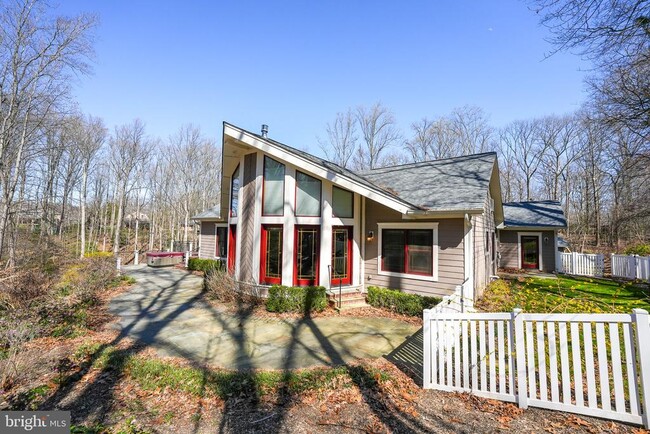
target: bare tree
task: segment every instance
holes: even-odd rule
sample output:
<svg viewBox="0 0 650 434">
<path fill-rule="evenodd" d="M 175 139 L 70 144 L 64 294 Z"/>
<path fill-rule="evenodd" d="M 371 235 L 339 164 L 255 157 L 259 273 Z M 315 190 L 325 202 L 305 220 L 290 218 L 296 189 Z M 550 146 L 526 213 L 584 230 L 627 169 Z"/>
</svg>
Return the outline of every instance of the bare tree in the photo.
<svg viewBox="0 0 650 434">
<path fill-rule="evenodd" d="M 359 106 L 356 111 L 356 117 L 363 140 L 362 146 L 359 147 L 354 158 L 354 162 L 356 169 L 361 170 L 373 169 L 381 165 L 381 157 L 386 150 L 398 142 L 401 136 L 396 126 L 394 116 L 390 110 L 377 101 L 372 107 Z"/>
<path fill-rule="evenodd" d="M 456 155 L 466 155 L 487 152 L 493 150 L 494 146 L 492 142 L 493 132 L 493 128 L 489 125 L 489 121 L 484 111 L 480 107 L 472 106 L 464 106 L 453 110 L 449 118 L 450 126 L 456 141 Z"/>
<path fill-rule="evenodd" d="M 500 133 L 501 146 L 506 148 L 509 154 L 514 157 L 514 163 L 522 175 L 525 185 L 525 200 L 533 200 L 533 181 L 536 174 L 547 149 L 547 145 L 537 139 L 538 129 L 538 121 L 527 121 L 515 121 L 506 126 Z"/>
<path fill-rule="evenodd" d="M 77 124 L 77 128 L 78 138 L 76 142 L 76 149 L 80 156 L 81 160 L 81 172 L 82 170 L 80 210 L 81 214 L 80 219 L 80 254 L 82 258 L 86 252 L 86 213 L 88 190 L 88 177 L 95 157 L 105 143 L 107 132 L 102 119 L 89 116 L 84 120 L 78 119 Z"/>
<path fill-rule="evenodd" d="M 134 180 L 134 176 L 143 166 L 149 157 L 150 147 L 150 143 L 145 134 L 145 128 L 144 124 L 141 120 L 137 119 L 130 124 L 124 125 L 116 128 L 113 136 L 109 142 L 111 157 L 111 164 L 115 178 L 117 207 L 116 214 L 114 238 L 113 251 L 117 255 L 120 249 L 120 232 L 121 226 L 124 216 L 124 208 L 126 197 Z"/>
<path fill-rule="evenodd" d="M 551 30 L 556 50 L 571 50 L 595 62 L 596 72 L 588 79 L 593 95 L 602 116 L 610 122 L 622 123 L 647 140 L 650 136 L 650 61 L 650 3 L 646 0 L 535 0 L 534 4 L 541 17 L 541 22 Z"/>
<path fill-rule="evenodd" d="M 19 183 L 21 170 L 26 167 L 25 159 L 29 156 L 31 147 L 37 143 L 42 133 L 42 128 L 49 115 L 64 104 L 69 93 L 70 75 L 88 72 L 87 60 L 92 51 L 90 33 L 96 21 L 92 16 L 62 17 L 51 18 L 51 12 L 47 3 L 37 0 L 19 0 L 7 5 L 0 10 L 0 180 L 2 191 L 0 199 L 0 252 L 2 252 L 16 190 Z M 15 258 L 9 257 L 8 266 L 13 264 Z"/>
<path fill-rule="evenodd" d="M 337 113 L 335 120 L 332 124 L 328 123 L 326 126 L 327 141 L 318 140 L 319 146 L 326 156 L 328 160 L 341 166 L 347 168 L 350 166 L 351 160 L 357 147 L 358 136 L 357 135 L 356 118 L 351 109 L 344 113 Z"/>
</svg>

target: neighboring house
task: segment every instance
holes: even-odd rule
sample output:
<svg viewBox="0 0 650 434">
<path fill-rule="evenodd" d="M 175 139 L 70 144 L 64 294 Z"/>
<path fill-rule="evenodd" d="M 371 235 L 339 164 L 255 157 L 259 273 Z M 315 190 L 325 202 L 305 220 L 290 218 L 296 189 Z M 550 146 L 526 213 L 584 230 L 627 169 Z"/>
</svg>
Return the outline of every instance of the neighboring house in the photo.
<svg viewBox="0 0 650 434">
<path fill-rule="evenodd" d="M 378 169 L 357 173 L 255 133 L 224 123 L 223 136 L 221 198 L 220 206 L 194 217 L 201 223 L 200 257 L 227 258 L 228 267 L 237 281 L 258 284 L 345 286 L 363 291 L 370 285 L 389 287 L 424 295 L 444 296 L 451 293 L 462 284 L 465 296 L 476 298 L 495 273 L 498 265 L 497 227 L 503 227 L 502 234 L 511 229 L 505 224 L 496 153 L 487 153 Z M 555 228 L 547 234 L 555 236 Z"/>
</svg>

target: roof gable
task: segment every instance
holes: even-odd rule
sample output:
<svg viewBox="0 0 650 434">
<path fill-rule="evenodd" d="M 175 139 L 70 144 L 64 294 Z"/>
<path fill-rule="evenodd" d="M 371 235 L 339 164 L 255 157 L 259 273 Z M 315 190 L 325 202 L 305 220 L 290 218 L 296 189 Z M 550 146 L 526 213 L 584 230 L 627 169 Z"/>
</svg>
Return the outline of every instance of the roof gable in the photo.
<svg viewBox="0 0 650 434">
<path fill-rule="evenodd" d="M 365 178 L 351 171 L 326 160 L 312 155 L 276 141 L 242 129 L 224 122 L 224 146 L 228 137 L 229 137 L 254 149 L 259 150 L 270 156 L 298 167 L 313 175 L 326 179 L 339 186 L 357 193 L 380 203 L 404 214 L 411 210 L 418 210 L 418 206 L 414 205 L 392 193 L 379 187 Z"/>
</svg>

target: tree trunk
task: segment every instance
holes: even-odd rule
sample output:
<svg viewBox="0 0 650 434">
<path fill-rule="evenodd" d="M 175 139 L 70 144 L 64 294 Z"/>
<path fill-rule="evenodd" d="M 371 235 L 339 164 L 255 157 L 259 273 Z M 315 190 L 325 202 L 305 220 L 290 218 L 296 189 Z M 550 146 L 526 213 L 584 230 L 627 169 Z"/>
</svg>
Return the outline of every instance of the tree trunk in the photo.
<svg viewBox="0 0 650 434">
<path fill-rule="evenodd" d="M 81 202 L 80 206 L 81 210 L 80 225 L 80 257 L 83 258 L 85 254 L 86 250 L 86 211 L 87 189 L 87 185 L 88 165 L 84 163 L 82 178 L 82 187 Z"/>
</svg>

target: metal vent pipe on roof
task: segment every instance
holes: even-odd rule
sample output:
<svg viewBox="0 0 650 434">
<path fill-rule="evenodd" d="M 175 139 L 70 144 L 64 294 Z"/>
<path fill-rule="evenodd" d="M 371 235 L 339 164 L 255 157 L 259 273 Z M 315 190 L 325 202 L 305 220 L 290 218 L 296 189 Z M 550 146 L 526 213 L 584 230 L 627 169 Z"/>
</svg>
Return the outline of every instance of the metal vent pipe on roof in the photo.
<svg viewBox="0 0 650 434">
<path fill-rule="evenodd" d="M 261 129 L 261 134 L 263 138 L 267 138 L 268 136 L 268 125 L 264 124 L 262 124 Z"/>
</svg>

